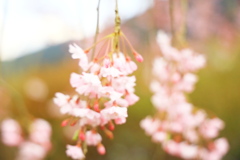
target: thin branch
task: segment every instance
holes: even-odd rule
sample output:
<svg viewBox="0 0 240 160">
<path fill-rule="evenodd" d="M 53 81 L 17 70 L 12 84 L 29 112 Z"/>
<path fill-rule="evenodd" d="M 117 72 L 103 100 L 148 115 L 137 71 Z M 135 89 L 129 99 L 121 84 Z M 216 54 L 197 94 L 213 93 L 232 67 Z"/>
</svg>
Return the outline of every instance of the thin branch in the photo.
<svg viewBox="0 0 240 160">
<path fill-rule="evenodd" d="M 118 12 L 118 0 L 116 0 L 116 12 Z"/>
<path fill-rule="evenodd" d="M 118 6 L 118 0 L 116 0 L 115 16 L 115 28 L 114 35 L 115 33 L 114 38 L 114 47 L 113 45 L 114 49 L 114 52 L 118 53 L 119 51 L 119 38 L 120 32 L 121 28 L 120 30 L 121 25 L 120 27 L 121 23 L 121 19 L 119 15 Z"/>
<path fill-rule="evenodd" d="M 188 0 L 183 0 L 181 5 L 182 7 L 182 16 L 184 17 L 183 20 L 182 24 L 181 25 L 180 31 L 180 35 L 182 42 L 182 43 L 186 43 L 186 36 L 187 22 L 187 18 L 188 4 Z"/>
<path fill-rule="evenodd" d="M 174 0 L 169 0 L 169 8 L 170 22 L 170 26 L 172 37 L 173 39 L 175 37 L 175 33 L 174 22 L 175 21 L 174 18 Z"/>
<path fill-rule="evenodd" d="M 97 12 L 97 22 L 95 35 L 94 40 L 94 45 L 97 41 L 97 40 L 99 33 L 99 12 L 100 4 L 101 0 L 98 1 L 97 10 L 96 8 Z M 92 58 L 93 58 L 95 53 L 96 47 L 94 47 L 92 51 Z"/>
</svg>

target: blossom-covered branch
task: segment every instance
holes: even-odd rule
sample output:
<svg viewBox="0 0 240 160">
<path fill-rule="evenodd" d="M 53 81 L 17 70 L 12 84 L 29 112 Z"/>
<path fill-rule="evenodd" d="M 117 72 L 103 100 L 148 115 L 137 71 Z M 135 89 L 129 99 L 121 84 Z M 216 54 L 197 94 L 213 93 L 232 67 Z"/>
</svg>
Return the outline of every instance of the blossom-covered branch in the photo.
<svg viewBox="0 0 240 160">
<path fill-rule="evenodd" d="M 228 141 L 224 138 L 217 138 L 220 130 L 223 129 L 224 125 L 223 121 L 216 117 L 209 117 L 207 113 L 203 110 L 197 109 L 186 98 L 185 94 L 194 91 L 194 86 L 198 79 L 195 72 L 204 67 L 206 61 L 204 56 L 189 49 L 185 49 L 179 50 L 171 46 L 171 40 L 164 32 L 159 32 L 157 40 L 162 52 L 162 57 L 156 58 L 153 64 L 153 75 L 157 78 L 151 83 L 150 88 L 154 94 L 152 97 L 152 102 L 157 111 L 157 112 L 153 117 L 149 116 L 142 120 L 140 124 L 145 131 L 147 135 L 151 136 L 154 142 L 162 144 L 163 149 L 170 154 L 185 159 L 220 160 L 228 150 Z"/>
<path fill-rule="evenodd" d="M 62 125 L 79 126 L 72 138 L 77 141 L 75 145 L 67 145 L 67 155 L 74 159 L 84 159 L 87 151 L 87 146 L 96 146 L 98 152 L 102 155 L 106 153 L 105 148 L 102 142 L 102 135 L 100 135 L 99 130 L 102 130 L 108 138 L 112 139 L 115 126 L 125 123 L 128 116 L 127 111 L 128 107 L 136 103 L 140 98 L 134 93 L 135 89 L 134 90 L 136 80 L 135 76 L 131 75 L 138 67 L 128 54 L 127 50 L 120 48 L 123 46 L 128 47 L 137 61 L 142 62 L 143 60 L 142 56 L 136 52 L 127 38 L 120 29 L 120 19 L 117 8 L 116 9 L 115 29 L 113 34 L 108 35 L 97 42 L 87 49 L 84 50 L 74 43 L 69 46 L 69 51 L 72 55 L 72 58 L 79 60 L 79 65 L 82 71 L 80 74 L 76 73 L 72 73 L 70 79 L 70 83 L 73 88 L 75 88 L 76 94 L 72 96 L 61 93 L 56 93 L 54 101 L 60 108 L 61 113 L 69 115 L 67 119 L 62 122 Z M 97 46 L 95 45 L 99 45 L 101 49 L 94 55 L 93 59 L 89 59 L 88 52 Z"/>
</svg>

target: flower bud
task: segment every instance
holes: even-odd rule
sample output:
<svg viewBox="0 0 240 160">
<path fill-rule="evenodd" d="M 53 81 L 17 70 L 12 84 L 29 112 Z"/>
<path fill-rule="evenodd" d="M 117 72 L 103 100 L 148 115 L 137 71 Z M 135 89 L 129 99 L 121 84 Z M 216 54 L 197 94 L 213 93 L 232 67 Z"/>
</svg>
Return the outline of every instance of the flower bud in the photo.
<svg viewBox="0 0 240 160">
<path fill-rule="evenodd" d="M 112 121 L 111 120 L 108 124 L 108 126 L 109 130 L 113 131 L 115 128 L 115 127 Z"/>
<path fill-rule="evenodd" d="M 139 62 L 143 62 L 143 58 L 140 54 L 136 53 L 137 54 L 133 54 L 135 55 L 135 59 Z"/>
<path fill-rule="evenodd" d="M 112 132 L 105 128 L 104 131 L 106 135 L 109 139 L 113 139 L 113 137 L 114 137 Z"/>
<path fill-rule="evenodd" d="M 69 121 L 69 119 L 66 119 L 62 121 L 61 126 L 64 127 L 68 125 Z"/>
<path fill-rule="evenodd" d="M 100 143 L 99 145 L 98 143 L 97 150 L 100 155 L 104 155 L 106 152 L 106 150 L 103 144 Z"/>
<path fill-rule="evenodd" d="M 85 141 L 86 136 L 85 135 L 81 130 L 79 134 L 79 139 L 83 141 Z"/>
</svg>

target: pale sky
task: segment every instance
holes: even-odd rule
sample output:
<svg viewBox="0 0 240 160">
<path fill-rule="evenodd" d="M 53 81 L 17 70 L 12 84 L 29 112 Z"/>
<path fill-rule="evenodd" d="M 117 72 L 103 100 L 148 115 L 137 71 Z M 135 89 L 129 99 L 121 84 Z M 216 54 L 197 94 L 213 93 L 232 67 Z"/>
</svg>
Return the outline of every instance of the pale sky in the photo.
<svg viewBox="0 0 240 160">
<path fill-rule="evenodd" d="M 91 36 L 95 33 L 96 23 L 96 9 L 98 0 L 0 0 L 0 31 L 3 27 L 3 19 L 5 18 L 2 46 L 2 60 L 10 60 L 23 55 L 43 48 L 48 45 L 62 43 L 71 40 L 81 39 L 85 37 Z M 152 5 L 152 0 L 119 0 L 119 9 L 120 15 L 123 21 L 143 12 Z M 113 24 L 114 18 L 115 0 L 101 0 L 100 13 L 100 28 L 101 30 L 108 26 Z"/>
</svg>

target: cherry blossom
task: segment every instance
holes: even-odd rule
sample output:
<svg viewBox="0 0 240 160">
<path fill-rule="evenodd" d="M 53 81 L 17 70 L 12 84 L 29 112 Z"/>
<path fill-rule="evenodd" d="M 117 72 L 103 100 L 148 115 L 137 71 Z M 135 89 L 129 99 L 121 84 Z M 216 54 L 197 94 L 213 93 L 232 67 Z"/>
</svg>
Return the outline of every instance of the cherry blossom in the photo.
<svg viewBox="0 0 240 160">
<path fill-rule="evenodd" d="M 2 136 L 1 138 L 3 143 L 8 146 L 19 146 L 22 142 L 23 141 L 22 132 L 20 125 L 15 120 L 11 119 L 6 119 L 2 122 L 1 127 L 1 132 L 2 130 L 1 136 Z"/>
<path fill-rule="evenodd" d="M 47 152 L 44 147 L 36 143 L 30 142 L 26 141 L 28 142 L 25 142 L 20 145 L 19 154 L 17 158 L 17 160 L 41 160 L 45 157 Z"/>
<path fill-rule="evenodd" d="M 40 119 L 37 119 L 33 120 L 29 127 L 29 137 L 25 137 L 22 132 L 22 130 L 19 124 L 16 120 L 12 119 L 5 119 L 2 123 L 1 127 L 2 135 L 2 140 L 5 145 L 11 146 L 15 146 L 19 148 L 19 151 L 16 159 L 19 160 L 43 160 L 51 148 L 51 139 L 52 129 L 49 123 L 43 119 L 38 118 Z M 58 103 L 64 104 L 63 100 L 62 102 Z"/>
<path fill-rule="evenodd" d="M 171 40 L 167 35 L 162 32 L 159 32 L 157 40 L 161 50 L 162 56 L 155 59 L 153 65 L 153 74 L 155 78 L 150 85 L 150 88 L 154 94 L 151 99 L 152 103 L 157 110 L 157 114 L 152 117 L 148 116 L 140 122 L 140 126 L 144 129 L 146 134 L 152 137 L 152 142 L 160 143 L 165 151 L 170 154 L 185 159 L 201 159 L 206 160 L 210 159 L 215 160 L 220 160 L 227 152 L 229 147 L 226 138 L 217 138 L 220 132 L 224 127 L 223 121 L 216 117 L 210 117 L 205 111 L 195 108 L 187 99 L 185 94 L 193 91 L 198 78 L 195 72 L 204 67 L 206 61 L 204 56 L 195 52 L 190 49 L 184 49 L 180 50 L 171 46 Z"/>
<path fill-rule="evenodd" d="M 86 141 L 87 145 L 92 146 L 97 146 L 100 142 L 101 144 L 102 139 L 101 135 L 98 133 L 94 133 L 94 131 L 87 131 L 86 134 Z"/>
<path fill-rule="evenodd" d="M 91 56 L 88 56 L 89 51 L 97 45 L 100 45 L 101 40 L 89 48 L 85 50 L 75 44 L 69 46 L 69 51 L 72 55 L 72 58 L 79 60 L 79 65 L 82 73 L 71 73 L 70 80 L 70 84 L 76 91 L 75 95 L 71 96 L 57 92 L 53 100 L 56 105 L 59 106 L 60 112 L 69 116 L 69 117 L 62 122 L 62 126 L 70 125 L 78 128 L 72 138 L 76 141 L 76 146 L 67 145 L 67 155 L 74 159 L 79 159 L 83 158 L 88 146 L 96 146 L 98 153 L 102 155 L 106 153 L 106 149 L 102 143 L 102 136 L 98 130 L 102 130 L 107 137 L 111 139 L 113 138 L 113 130 L 115 129 L 115 125 L 125 124 L 128 116 L 128 107 L 136 103 L 140 99 L 135 93 L 136 77 L 130 74 L 137 70 L 137 66 L 135 62 L 131 60 L 131 59 L 127 52 L 122 53 L 119 42 L 123 43 L 127 41 L 135 59 L 140 62 L 143 62 L 143 57 L 135 51 L 126 39 L 126 37 L 120 30 L 120 32 L 112 34 L 103 38 L 108 44 L 103 42 L 104 51 L 99 51 L 95 54 Z M 122 42 L 118 40 L 122 38 Z M 84 155 L 82 151 L 82 150 L 84 150 Z"/>
<path fill-rule="evenodd" d="M 77 146 L 67 145 L 67 147 L 66 154 L 70 157 L 75 160 L 80 160 L 85 158 L 85 156 L 81 148 Z"/>
</svg>

